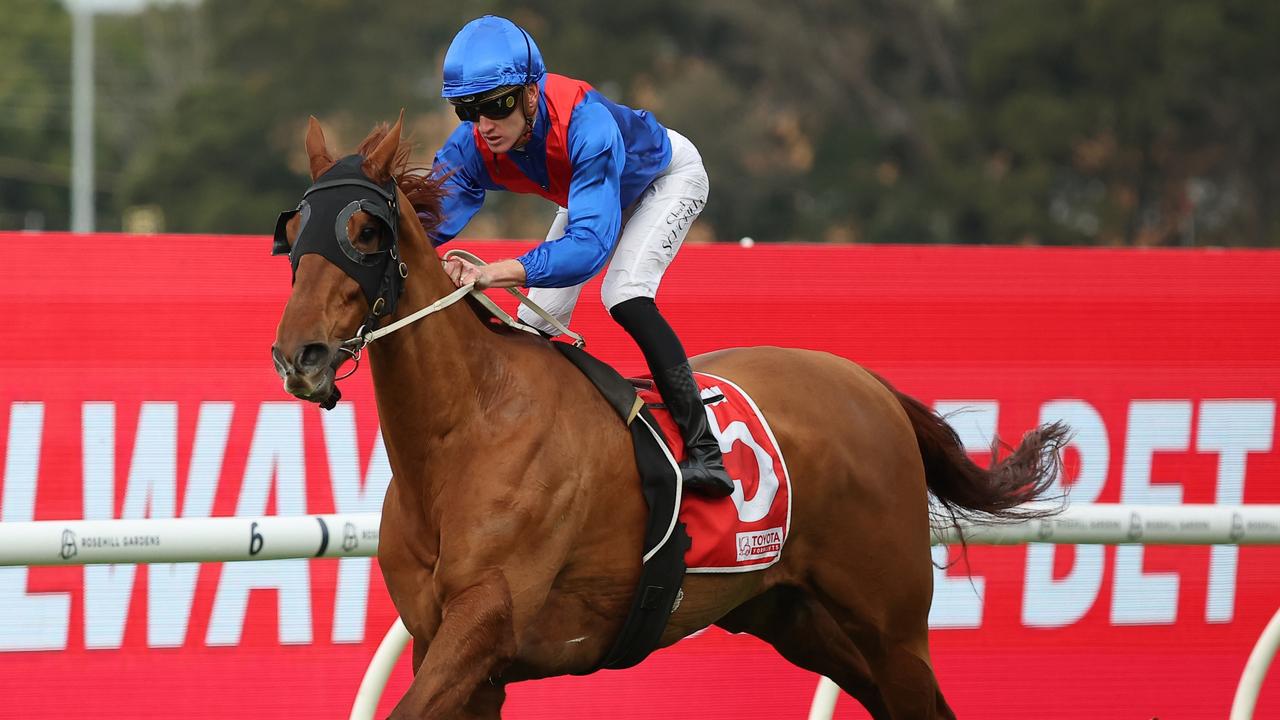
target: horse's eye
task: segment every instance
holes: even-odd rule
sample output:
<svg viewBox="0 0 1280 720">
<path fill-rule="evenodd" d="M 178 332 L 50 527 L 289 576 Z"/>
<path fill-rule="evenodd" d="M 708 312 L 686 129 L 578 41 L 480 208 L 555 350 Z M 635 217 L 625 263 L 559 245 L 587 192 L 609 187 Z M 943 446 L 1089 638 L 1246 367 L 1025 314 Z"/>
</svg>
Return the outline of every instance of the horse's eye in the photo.
<svg viewBox="0 0 1280 720">
<path fill-rule="evenodd" d="M 367 243 L 371 244 L 377 241 L 379 234 L 377 228 L 373 226 L 365 226 L 360 230 L 359 240 L 363 243 Z"/>
</svg>

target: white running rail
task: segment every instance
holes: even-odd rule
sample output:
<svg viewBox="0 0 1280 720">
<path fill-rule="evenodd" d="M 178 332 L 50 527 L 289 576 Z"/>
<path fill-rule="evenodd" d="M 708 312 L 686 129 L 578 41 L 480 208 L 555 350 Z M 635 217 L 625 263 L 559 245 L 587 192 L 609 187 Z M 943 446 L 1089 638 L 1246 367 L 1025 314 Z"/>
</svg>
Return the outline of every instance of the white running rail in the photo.
<svg viewBox="0 0 1280 720">
<path fill-rule="evenodd" d="M 372 556 L 376 554 L 380 519 L 377 513 L 362 514 L 201 518 L 0 522 L 0 566 L 263 560 L 289 558 Z M 987 526 L 966 525 L 964 531 L 969 544 L 1010 545 L 1037 542 L 1065 544 L 1250 545 L 1280 545 L 1280 505 L 1074 505 L 1052 518 L 1011 525 Z M 1265 628 L 1247 662 L 1232 705 L 1230 720 L 1250 720 L 1262 685 L 1280 642 L 1280 611 Z M 372 719 L 387 679 L 410 636 L 398 619 L 381 643 L 361 685 L 350 717 L 354 720 Z M 840 691 L 825 677 L 816 690 L 809 720 L 830 720 Z M 935 534 L 934 543 L 956 542 L 954 531 Z"/>
<path fill-rule="evenodd" d="M 115 563 L 160 563 L 265 560 L 291 558 L 369 556 L 376 555 L 380 520 L 379 513 L 362 514 L 242 517 L 0 522 L 0 566 L 29 565 L 81 565 Z"/>
<path fill-rule="evenodd" d="M 380 516 L 376 513 L 362 514 L 197 518 L 0 522 L 0 566 L 258 560 L 290 558 L 376 556 Z M 964 530 L 968 543 L 986 545 L 1012 545 L 1034 542 L 1066 544 L 1280 545 L 1280 505 L 1195 505 L 1153 506 L 1093 504 L 1072 506 L 1053 518 L 1012 525 L 965 525 Z M 935 533 L 934 543 L 957 542 L 954 531 Z"/>
</svg>

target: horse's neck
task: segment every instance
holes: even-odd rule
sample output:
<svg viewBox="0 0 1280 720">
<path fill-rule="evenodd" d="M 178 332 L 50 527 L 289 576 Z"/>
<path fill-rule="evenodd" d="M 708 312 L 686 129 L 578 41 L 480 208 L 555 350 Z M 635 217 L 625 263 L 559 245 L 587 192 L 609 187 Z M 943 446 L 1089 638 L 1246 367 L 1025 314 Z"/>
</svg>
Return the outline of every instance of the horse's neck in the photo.
<svg viewBox="0 0 1280 720">
<path fill-rule="evenodd" d="M 420 442 L 442 437 L 459 425 L 474 409 L 476 396 L 486 393 L 495 380 L 492 368 L 497 359 L 494 334 L 485 327 L 463 300 L 377 340 L 369 349 L 370 364 L 384 435 L 411 430 Z M 415 239 L 401 249 L 409 271 L 394 320 L 425 307 L 456 290 L 439 264 L 425 238 Z"/>
</svg>

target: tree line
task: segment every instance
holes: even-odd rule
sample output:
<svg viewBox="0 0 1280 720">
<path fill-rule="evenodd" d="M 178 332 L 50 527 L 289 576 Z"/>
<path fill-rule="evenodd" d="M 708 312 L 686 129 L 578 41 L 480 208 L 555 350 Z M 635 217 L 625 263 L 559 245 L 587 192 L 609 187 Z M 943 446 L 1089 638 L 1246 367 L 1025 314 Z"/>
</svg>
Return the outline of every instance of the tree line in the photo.
<svg viewBox="0 0 1280 720">
<path fill-rule="evenodd" d="M 1269 0 L 796 0 L 784 4 L 759 0 L 650 0 L 646 3 L 552 2 L 354 3 L 337 0 L 279 0 L 266 4 L 207 0 L 191 4 L 158 3 L 134 14 L 97 15 L 95 53 L 97 227 L 122 230 L 140 212 L 169 232 L 264 234 L 307 184 L 302 139 L 308 114 L 324 120 L 335 150 L 351 150 L 376 122 L 393 120 L 401 107 L 423 165 L 457 122 L 439 95 L 441 60 L 451 37 L 468 19 L 490 12 L 510 17 L 533 33 L 552 72 L 580 77 L 620 102 L 649 110 L 698 145 L 711 175 L 712 195 L 692 238 L 699 240 L 931 243 L 1274 246 L 1280 244 L 1280 74 L 1280 4 Z M 71 22 L 62 3 L 52 0 L 0 0 L 0 229 L 69 227 Z M 466 233 L 478 237 L 541 237 L 551 219 L 545 200 L 497 194 Z"/>
</svg>

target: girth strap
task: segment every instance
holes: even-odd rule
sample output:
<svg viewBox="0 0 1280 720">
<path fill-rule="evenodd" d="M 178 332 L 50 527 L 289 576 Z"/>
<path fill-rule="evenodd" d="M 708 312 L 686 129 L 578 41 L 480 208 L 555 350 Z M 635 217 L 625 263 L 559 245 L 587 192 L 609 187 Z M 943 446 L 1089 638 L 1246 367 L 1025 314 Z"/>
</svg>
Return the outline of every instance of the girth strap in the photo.
<svg viewBox="0 0 1280 720">
<path fill-rule="evenodd" d="M 679 470 L 660 436 L 656 423 L 638 396 L 633 385 L 609 366 L 580 349 L 566 343 L 557 342 L 551 344 L 588 377 L 628 426 L 632 435 L 642 491 L 649 511 L 646 527 L 641 574 L 628 616 L 613 646 L 597 668 L 620 669 L 636 665 L 657 649 L 670 616 L 678 605 L 685 569 L 685 555 L 692 543 L 684 524 L 678 521 L 681 489 Z"/>
</svg>

